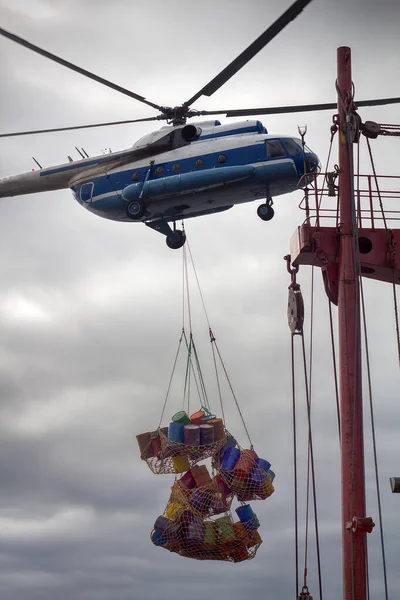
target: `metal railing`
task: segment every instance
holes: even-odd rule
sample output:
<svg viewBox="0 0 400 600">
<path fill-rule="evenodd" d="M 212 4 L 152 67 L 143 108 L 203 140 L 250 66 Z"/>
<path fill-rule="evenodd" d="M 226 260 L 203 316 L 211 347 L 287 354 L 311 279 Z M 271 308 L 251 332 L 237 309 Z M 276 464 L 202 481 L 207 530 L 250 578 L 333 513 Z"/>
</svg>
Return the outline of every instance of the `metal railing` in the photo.
<svg viewBox="0 0 400 600">
<path fill-rule="evenodd" d="M 400 220 L 400 176 L 377 176 L 360 174 L 354 176 L 354 194 L 358 227 L 376 229 L 384 226 L 385 222 L 388 227 L 397 227 Z M 306 211 L 306 217 L 304 223 L 317 227 L 326 226 L 339 226 L 339 200 L 338 179 L 341 173 L 335 172 L 308 174 L 300 179 L 298 188 L 304 190 L 304 196 L 299 205 L 301 209 Z"/>
</svg>

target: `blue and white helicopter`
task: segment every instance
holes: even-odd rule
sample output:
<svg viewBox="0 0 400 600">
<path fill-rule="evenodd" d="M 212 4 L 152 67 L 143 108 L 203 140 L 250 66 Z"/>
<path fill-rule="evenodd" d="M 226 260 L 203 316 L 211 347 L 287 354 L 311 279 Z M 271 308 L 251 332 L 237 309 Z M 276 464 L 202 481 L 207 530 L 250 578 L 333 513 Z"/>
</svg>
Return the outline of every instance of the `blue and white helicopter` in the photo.
<svg viewBox="0 0 400 600">
<path fill-rule="evenodd" d="M 114 221 L 142 222 L 165 235 L 168 247 L 178 249 L 185 243 L 185 233 L 176 228 L 176 222 L 189 218 L 224 211 L 237 204 L 265 198 L 257 211 L 260 218 L 267 221 L 273 217 L 272 198 L 296 190 L 300 178 L 307 173 L 314 173 L 320 169 L 319 158 L 298 138 L 269 134 L 260 121 L 254 120 L 225 125 L 214 119 L 187 125 L 187 118 L 224 114 L 228 117 L 235 117 L 335 109 L 337 104 L 327 104 L 232 110 L 198 111 L 189 107 L 202 96 L 210 96 L 235 74 L 309 4 L 312 0 L 297 0 L 285 13 L 239 56 L 189 100 L 173 108 L 158 105 L 133 92 L 102 78 L 36 46 L 12 33 L 0 28 L 1 35 L 41 55 L 91 79 L 150 106 L 161 113 L 156 116 L 134 120 L 42 130 L 0 134 L 0 137 L 7 137 L 165 119 L 167 125 L 137 141 L 132 148 L 95 157 L 85 157 L 75 162 L 69 157 L 68 163 L 38 170 L 0 180 L 0 197 L 4 197 L 69 188 L 78 202 L 92 213 Z"/>
</svg>

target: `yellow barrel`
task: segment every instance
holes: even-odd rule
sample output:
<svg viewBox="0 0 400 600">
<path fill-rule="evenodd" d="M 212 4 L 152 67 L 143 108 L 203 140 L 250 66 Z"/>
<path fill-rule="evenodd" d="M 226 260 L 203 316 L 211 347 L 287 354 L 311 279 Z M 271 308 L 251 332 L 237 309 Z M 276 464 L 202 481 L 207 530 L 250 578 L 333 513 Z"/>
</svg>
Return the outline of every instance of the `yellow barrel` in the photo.
<svg viewBox="0 0 400 600">
<path fill-rule="evenodd" d="M 183 507 L 182 505 L 174 502 L 168 504 L 165 511 L 166 516 L 170 519 L 175 519 L 176 515 Z"/>
<path fill-rule="evenodd" d="M 188 471 L 190 468 L 190 464 L 186 455 L 183 455 L 179 456 L 174 456 L 173 459 L 173 465 L 176 472 L 180 473 Z"/>
</svg>

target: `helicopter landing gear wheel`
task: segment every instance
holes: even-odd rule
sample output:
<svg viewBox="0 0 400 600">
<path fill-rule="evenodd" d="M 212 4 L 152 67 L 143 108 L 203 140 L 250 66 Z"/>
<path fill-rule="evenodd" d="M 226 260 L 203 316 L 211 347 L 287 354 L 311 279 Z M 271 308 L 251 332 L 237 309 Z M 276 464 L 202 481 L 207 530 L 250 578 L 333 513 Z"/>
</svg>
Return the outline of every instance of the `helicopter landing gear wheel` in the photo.
<svg viewBox="0 0 400 600">
<path fill-rule="evenodd" d="M 266 203 L 265 204 L 261 204 L 257 209 L 257 213 L 259 217 L 260 218 L 264 221 L 268 221 L 272 219 L 274 215 L 274 210 L 272 207 L 272 198 L 268 198 Z"/>
<path fill-rule="evenodd" d="M 134 200 L 129 202 L 126 208 L 126 212 L 129 218 L 133 220 L 138 220 L 142 218 L 145 212 L 145 207 L 143 202 L 139 200 Z"/>
<path fill-rule="evenodd" d="M 178 249 L 182 247 L 185 243 L 186 239 L 186 236 L 184 232 L 180 230 L 175 230 L 169 234 L 166 238 L 166 243 L 169 248 L 174 249 Z"/>
</svg>

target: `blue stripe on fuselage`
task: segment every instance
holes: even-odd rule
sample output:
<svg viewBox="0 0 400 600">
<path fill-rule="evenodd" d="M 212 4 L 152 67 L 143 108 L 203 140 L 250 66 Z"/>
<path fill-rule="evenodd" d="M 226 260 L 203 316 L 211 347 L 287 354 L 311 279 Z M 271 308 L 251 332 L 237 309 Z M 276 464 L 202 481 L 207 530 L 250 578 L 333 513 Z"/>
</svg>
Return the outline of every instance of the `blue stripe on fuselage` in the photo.
<svg viewBox="0 0 400 600">
<path fill-rule="evenodd" d="M 266 154 L 265 139 L 258 143 L 243 147 L 228 149 L 206 154 L 199 154 L 193 157 L 164 162 L 158 162 L 153 168 L 153 173 L 150 179 L 159 179 L 155 174 L 155 170 L 159 168 L 164 168 L 164 176 L 174 175 L 178 174 L 172 170 L 173 165 L 177 163 L 181 166 L 180 174 L 186 173 L 194 171 L 199 172 L 203 169 L 208 169 L 231 166 L 239 166 L 261 162 L 266 160 Z M 133 164 L 132 168 L 127 170 L 122 170 L 115 173 L 108 173 L 107 177 L 103 176 L 83 180 L 94 182 L 93 200 L 96 197 L 111 191 L 121 190 L 132 183 L 132 177 L 133 173 L 140 173 L 140 179 L 138 180 L 143 182 L 149 166 L 145 166 L 137 168 Z M 204 162 L 204 166 L 198 169 L 195 164 L 200 157 Z M 225 163 L 219 163 L 217 158 L 221 155 L 225 155 L 227 159 Z M 71 188 L 75 191 L 78 192 L 83 181 Z"/>
</svg>

